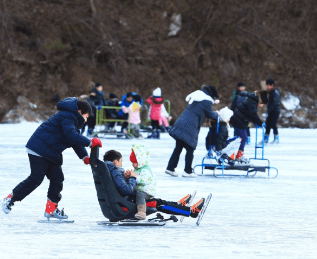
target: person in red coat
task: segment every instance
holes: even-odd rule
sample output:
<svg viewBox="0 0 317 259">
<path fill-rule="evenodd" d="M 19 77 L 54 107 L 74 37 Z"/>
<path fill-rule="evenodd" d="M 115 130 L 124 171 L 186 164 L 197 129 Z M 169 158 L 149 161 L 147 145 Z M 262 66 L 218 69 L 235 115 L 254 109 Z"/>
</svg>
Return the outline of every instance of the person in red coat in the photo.
<svg viewBox="0 0 317 259">
<path fill-rule="evenodd" d="M 148 98 L 147 101 L 151 106 L 150 117 L 151 118 L 152 134 L 147 138 L 153 138 L 160 139 L 159 120 L 160 122 L 161 114 L 161 107 L 164 101 L 162 97 L 161 96 L 161 90 L 158 86 L 153 92 L 153 95 Z"/>
</svg>

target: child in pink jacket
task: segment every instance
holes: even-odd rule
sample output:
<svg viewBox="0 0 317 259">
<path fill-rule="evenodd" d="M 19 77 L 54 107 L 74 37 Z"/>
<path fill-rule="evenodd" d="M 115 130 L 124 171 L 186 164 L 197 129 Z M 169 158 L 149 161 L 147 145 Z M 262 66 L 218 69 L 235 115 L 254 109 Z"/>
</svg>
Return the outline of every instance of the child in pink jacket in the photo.
<svg viewBox="0 0 317 259">
<path fill-rule="evenodd" d="M 163 99 L 161 96 L 161 90 L 158 86 L 153 92 L 153 95 L 148 98 L 147 101 L 151 106 L 150 117 L 151 118 L 152 134 L 147 138 L 154 138 L 159 139 L 160 137 L 159 122 L 161 118 L 161 107 L 163 103 Z"/>
<path fill-rule="evenodd" d="M 142 98 L 138 95 L 134 95 L 134 100 L 129 107 L 123 106 L 122 107 L 123 112 L 129 114 L 128 121 L 130 124 L 130 132 L 137 138 L 141 139 L 143 138 L 141 134 L 139 133 L 140 131 L 140 125 L 141 121 L 140 116 L 141 103 L 140 105 L 141 99 Z"/>
</svg>

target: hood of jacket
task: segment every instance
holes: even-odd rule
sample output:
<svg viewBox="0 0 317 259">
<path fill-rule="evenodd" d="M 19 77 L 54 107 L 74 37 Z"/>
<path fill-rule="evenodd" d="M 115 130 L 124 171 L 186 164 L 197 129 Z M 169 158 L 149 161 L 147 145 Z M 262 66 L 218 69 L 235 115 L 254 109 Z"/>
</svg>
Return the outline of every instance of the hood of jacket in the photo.
<svg viewBox="0 0 317 259">
<path fill-rule="evenodd" d="M 212 102 L 212 104 L 214 103 L 214 99 L 208 95 L 204 92 L 200 90 L 197 90 L 187 96 L 185 100 L 191 104 L 195 101 L 197 102 L 201 102 L 202 101 L 207 100 Z"/>
<path fill-rule="evenodd" d="M 116 168 L 122 172 L 123 174 L 125 172 L 124 168 L 120 167 L 116 167 L 113 162 L 109 161 L 105 161 L 106 164 L 109 170 L 110 171 L 111 171 Z"/>
<path fill-rule="evenodd" d="M 71 112 L 76 115 L 77 119 L 78 119 L 79 125 L 82 125 L 83 121 L 84 123 L 84 118 L 79 114 L 78 110 L 77 101 L 78 103 L 78 98 L 73 97 L 69 97 L 62 100 L 57 104 L 57 109 L 60 111 L 67 111 Z"/>
<path fill-rule="evenodd" d="M 149 165 L 149 158 L 150 154 L 148 148 L 144 145 L 132 145 L 132 150 L 134 151 L 136 158 L 138 162 L 138 168 L 140 168 L 146 165 Z"/>
</svg>

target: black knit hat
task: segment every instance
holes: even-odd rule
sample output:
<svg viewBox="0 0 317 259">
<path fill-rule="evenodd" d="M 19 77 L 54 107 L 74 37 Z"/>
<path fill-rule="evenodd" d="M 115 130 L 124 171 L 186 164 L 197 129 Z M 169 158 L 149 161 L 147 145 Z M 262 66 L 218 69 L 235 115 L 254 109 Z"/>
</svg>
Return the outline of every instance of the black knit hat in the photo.
<svg viewBox="0 0 317 259">
<path fill-rule="evenodd" d="M 214 86 L 210 86 L 204 85 L 202 87 L 202 91 L 206 93 L 208 95 L 214 99 L 220 98 L 219 97 L 217 90 Z"/>
<path fill-rule="evenodd" d="M 245 85 L 241 82 L 240 81 L 237 85 L 237 87 L 245 87 Z"/>
<path fill-rule="evenodd" d="M 96 83 L 95 85 L 95 89 L 96 88 L 100 86 L 104 86 L 100 83 Z"/>
<path fill-rule="evenodd" d="M 275 83 L 273 79 L 270 78 L 266 80 L 266 85 L 274 85 L 274 83 Z"/>
</svg>

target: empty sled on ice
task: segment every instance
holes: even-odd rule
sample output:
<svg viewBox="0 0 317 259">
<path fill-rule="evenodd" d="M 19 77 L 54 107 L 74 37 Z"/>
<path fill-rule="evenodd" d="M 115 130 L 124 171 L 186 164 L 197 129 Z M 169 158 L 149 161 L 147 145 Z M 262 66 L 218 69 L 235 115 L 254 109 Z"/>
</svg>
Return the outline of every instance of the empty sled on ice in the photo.
<svg viewBox="0 0 317 259">
<path fill-rule="evenodd" d="M 238 163 L 234 165 L 228 165 L 220 158 L 221 164 L 218 163 L 216 157 L 213 156 L 214 153 L 209 150 L 206 156 L 202 159 L 202 163 L 195 166 L 194 171 L 196 167 L 201 167 L 202 169 L 200 176 L 204 176 L 227 177 L 247 177 L 268 178 L 276 178 L 278 175 L 278 171 L 275 167 L 271 167 L 269 160 L 264 158 L 264 129 L 262 126 L 262 144 L 260 145 L 257 144 L 257 136 L 258 132 L 256 127 L 255 154 L 255 158 L 250 158 L 246 164 Z M 258 149 L 262 149 L 262 154 L 261 158 L 257 158 L 257 153 Z M 213 174 L 204 173 L 204 169 L 213 170 Z M 264 161 L 263 163 L 256 165 L 260 161 Z M 260 174 L 257 173 L 263 173 L 266 175 Z M 210 162 L 206 162 L 207 159 Z"/>
</svg>

